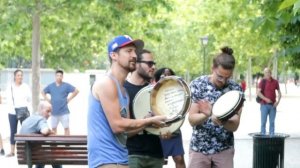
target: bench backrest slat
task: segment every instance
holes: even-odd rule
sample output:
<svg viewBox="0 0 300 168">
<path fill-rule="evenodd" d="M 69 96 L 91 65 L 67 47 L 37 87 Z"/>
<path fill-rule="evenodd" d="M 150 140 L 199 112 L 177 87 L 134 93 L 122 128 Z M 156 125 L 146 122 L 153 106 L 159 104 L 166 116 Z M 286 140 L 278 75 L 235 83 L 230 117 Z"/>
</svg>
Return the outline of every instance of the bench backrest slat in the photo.
<svg viewBox="0 0 300 168">
<path fill-rule="evenodd" d="M 31 158 L 31 164 L 52 164 L 75 165 L 87 165 L 87 141 L 86 136 L 76 135 L 67 136 L 55 135 L 45 136 L 39 135 L 33 134 L 35 135 L 15 135 L 15 139 L 17 142 L 17 156 L 19 164 L 27 164 L 27 157 Z M 29 146 L 30 152 L 29 152 L 31 156 L 27 156 L 26 151 L 26 146 Z"/>
</svg>

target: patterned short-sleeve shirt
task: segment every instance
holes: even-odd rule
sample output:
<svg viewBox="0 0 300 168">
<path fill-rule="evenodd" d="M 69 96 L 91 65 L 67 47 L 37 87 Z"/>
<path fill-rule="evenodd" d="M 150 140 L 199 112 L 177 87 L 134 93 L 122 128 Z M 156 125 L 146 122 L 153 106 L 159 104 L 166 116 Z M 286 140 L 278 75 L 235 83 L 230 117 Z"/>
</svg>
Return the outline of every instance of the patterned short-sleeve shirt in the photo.
<svg viewBox="0 0 300 168">
<path fill-rule="evenodd" d="M 210 118 L 201 125 L 194 126 L 190 145 L 190 149 L 196 152 L 200 152 L 204 154 L 214 154 L 222 151 L 234 146 L 234 139 L 233 132 L 228 131 L 222 126 L 214 125 Z M 206 99 L 213 105 L 220 96 L 227 92 L 231 90 L 235 90 L 242 91 L 241 86 L 232 80 L 228 80 L 226 86 L 221 89 L 216 88 L 209 80 L 209 76 L 200 76 L 191 82 L 190 86 L 191 92 L 192 102 L 196 102 L 202 99 Z"/>
</svg>

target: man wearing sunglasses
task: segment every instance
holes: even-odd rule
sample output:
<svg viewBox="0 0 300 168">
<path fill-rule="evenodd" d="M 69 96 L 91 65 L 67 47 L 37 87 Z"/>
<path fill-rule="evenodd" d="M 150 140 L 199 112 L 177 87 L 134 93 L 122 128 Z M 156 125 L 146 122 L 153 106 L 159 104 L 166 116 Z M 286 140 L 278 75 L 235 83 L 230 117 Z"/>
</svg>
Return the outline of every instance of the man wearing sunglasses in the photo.
<svg viewBox="0 0 300 168">
<path fill-rule="evenodd" d="M 188 167 L 191 168 L 197 167 L 210 168 L 233 168 L 234 144 L 234 139 L 233 132 L 237 130 L 239 125 L 242 108 L 228 120 L 222 122 L 213 115 L 212 114 L 212 106 L 221 95 L 231 90 L 235 90 L 242 91 L 240 85 L 232 80 L 230 80 L 235 66 L 235 61 L 232 48 L 227 47 L 221 48 L 222 52 L 213 59 L 212 74 L 200 76 L 191 82 L 190 86 L 191 90 L 192 104 L 189 110 L 189 115 L 188 119 L 193 129 L 191 141 Z"/>
<path fill-rule="evenodd" d="M 128 138 L 127 142 L 127 146 L 129 153 L 129 168 L 162 168 L 163 164 L 163 154 L 160 140 L 159 136 L 151 134 L 142 129 L 136 131 L 135 135 Z M 130 111 L 130 118 L 134 119 L 133 105 L 133 101 L 137 93 L 142 89 L 150 84 L 150 82 L 154 75 L 155 69 L 155 63 L 153 60 L 153 54 L 148 50 L 144 49 L 139 53 L 137 55 L 137 59 L 136 70 L 129 76 L 124 85 L 129 94 L 130 99 L 130 103 L 129 107 Z"/>
</svg>

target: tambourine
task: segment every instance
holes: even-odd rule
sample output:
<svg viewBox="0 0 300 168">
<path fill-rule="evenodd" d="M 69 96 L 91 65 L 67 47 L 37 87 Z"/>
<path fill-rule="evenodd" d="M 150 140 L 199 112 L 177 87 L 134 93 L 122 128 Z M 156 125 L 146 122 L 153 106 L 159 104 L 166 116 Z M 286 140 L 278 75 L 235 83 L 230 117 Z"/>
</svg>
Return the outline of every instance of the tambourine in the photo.
<svg viewBox="0 0 300 168">
<path fill-rule="evenodd" d="M 160 79 L 153 88 L 151 92 L 150 103 L 151 101 L 151 108 L 154 114 L 157 115 L 163 115 L 167 117 L 167 123 L 170 123 L 175 122 L 185 117 L 186 113 L 188 110 L 191 104 L 191 94 L 190 90 L 188 86 L 182 78 L 175 76 L 167 76 Z"/>
<path fill-rule="evenodd" d="M 179 129 L 183 123 L 185 115 L 191 104 L 190 92 L 189 88 L 185 82 L 181 78 L 174 76 L 169 76 L 163 78 L 155 85 L 145 87 L 138 92 L 135 97 L 133 101 L 133 113 L 135 118 L 140 119 L 145 118 L 151 111 L 155 115 L 163 115 L 167 117 L 166 125 L 167 123 L 170 126 L 159 128 L 148 127 L 144 129 L 153 134 L 158 135 L 163 134 L 168 132 L 172 133 Z"/>
<path fill-rule="evenodd" d="M 216 116 L 219 120 L 224 121 L 228 120 L 230 118 L 239 111 L 241 107 L 242 107 L 245 100 L 242 92 L 234 90 L 227 92 L 217 99 L 217 100 L 214 104 L 212 110 L 212 114 Z"/>
</svg>

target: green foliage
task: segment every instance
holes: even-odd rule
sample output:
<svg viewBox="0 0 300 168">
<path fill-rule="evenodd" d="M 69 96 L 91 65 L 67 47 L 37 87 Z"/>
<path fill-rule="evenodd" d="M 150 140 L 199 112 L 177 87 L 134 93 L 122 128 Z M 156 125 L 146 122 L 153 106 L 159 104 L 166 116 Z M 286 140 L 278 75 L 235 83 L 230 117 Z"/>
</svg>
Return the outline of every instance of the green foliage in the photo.
<svg viewBox="0 0 300 168">
<path fill-rule="evenodd" d="M 11 57 L 23 56 L 28 62 L 31 58 L 32 18 L 33 12 L 39 12 L 41 15 L 41 56 L 47 67 L 54 68 L 74 69 L 105 68 L 107 59 L 106 46 L 107 41 L 112 37 L 119 34 L 128 34 L 139 38 L 149 37 L 160 39 L 160 35 L 148 30 L 159 28 L 163 28 L 168 20 L 158 13 L 159 10 L 171 11 L 171 5 L 163 0 L 141 1 L 130 0 L 126 1 L 87 0 L 83 1 L 79 0 L 46 0 L 42 1 L 42 11 L 37 11 L 34 1 L 27 0 L 11 1 L 1 1 L 0 11 L 5 14 L 0 19 L 0 30 L 2 33 L 0 36 L 0 46 L 1 64 L 5 65 Z"/>
<path fill-rule="evenodd" d="M 299 57 L 300 51 L 300 38 L 297 36 L 300 32 L 299 25 L 300 27 L 300 22 L 299 18 L 300 18 L 299 12 L 300 0 L 287 0 L 283 1 L 272 0 L 268 1 L 264 1 L 264 3 L 261 3 L 260 7 L 262 11 L 262 18 L 266 19 L 258 25 L 261 26 L 263 32 L 267 34 L 268 36 L 272 37 L 279 42 L 277 48 L 280 51 L 281 55 L 287 57 L 287 61 L 289 62 L 291 67 L 296 68 L 300 66 L 300 61 Z M 257 21 L 260 22 L 261 18 L 258 18 Z M 270 20 L 266 23 L 267 18 Z"/>
<path fill-rule="evenodd" d="M 279 7 L 279 11 L 282 10 L 283 10 L 292 6 L 296 3 L 300 1 L 297 0 L 286 0 L 282 2 Z"/>
<path fill-rule="evenodd" d="M 202 73 L 202 68 L 205 64 L 206 72 L 210 71 L 213 56 L 220 52 L 221 47 L 227 45 L 233 48 L 235 57 L 237 61 L 237 73 L 243 73 L 247 70 L 248 58 L 252 59 L 254 73 L 259 72 L 272 61 L 275 51 L 279 52 L 279 56 L 284 56 L 295 67 L 299 66 L 299 24 L 300 18 L 299 13 L 300 0 L 291 0 L 279 1 L 275 0 L 263 1 L 249 1 L 229 0 L 225 1 L 215 0 L 206 1 L 192 0 L 187 1 L 183 0 L 89 0 L 43 0 L 39 11 L 36 5 L 36 1 L 28 0 L 1 0 L 0 5 L 0 32 L 0 66 L 8 66 L 12 60 L 25 60 L 20 62 L 30 62 L 32 49 L 32 17 L 35 12 L 39 12 L 41 19 L 41 57 L 46 67 L 51 68 L 77 69 L 81 70 L 105 68 L 108 64 L 106 43 L 114 36 L 121 34 L 128 34 L 135 38 L 142 38 L 146 43 L 146 47 L 154 52 L 158 63 L 157 67 L 170 67 L 178 74 L 182 76 L 188 72 L 194 77 Z M 210 39 L 205 49 L 208 54 L 204 63 L 203 59 L 204 48 L 201 44 L 200 38 L 207 35 Z"/>
</svg>

